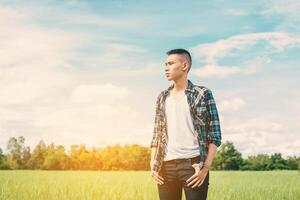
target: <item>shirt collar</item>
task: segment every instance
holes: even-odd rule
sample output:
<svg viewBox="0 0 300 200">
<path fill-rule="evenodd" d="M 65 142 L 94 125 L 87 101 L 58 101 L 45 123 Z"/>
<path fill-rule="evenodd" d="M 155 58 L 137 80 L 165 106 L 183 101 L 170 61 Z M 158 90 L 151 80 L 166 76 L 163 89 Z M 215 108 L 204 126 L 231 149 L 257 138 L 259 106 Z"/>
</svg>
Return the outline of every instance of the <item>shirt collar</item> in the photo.
<svg viewBox="0 0 300 200">
<path fill-rule="evenodd" d="M 188 85 L 186 89 L 185 88 L 185 93 L 189 92 L 193 92 L 194 91 L 193 86 L 194 88 L 194 84 L 188 79 Z M 174 86 L 174 82 L 171 86 L 170 85 L 166 91 L 166 93 L 169 93 L 172 88 L 173 90 Z"/>
</svg>

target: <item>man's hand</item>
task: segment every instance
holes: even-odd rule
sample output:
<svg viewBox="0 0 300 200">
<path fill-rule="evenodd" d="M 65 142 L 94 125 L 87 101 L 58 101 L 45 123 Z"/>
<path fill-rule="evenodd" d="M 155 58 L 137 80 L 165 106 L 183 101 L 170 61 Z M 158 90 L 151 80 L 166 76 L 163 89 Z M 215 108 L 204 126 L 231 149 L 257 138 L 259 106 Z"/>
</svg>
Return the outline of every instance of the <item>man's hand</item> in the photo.
<svg viewBox="0 0 300 200">
<path fill-rule="evenodd" d="M 186 182 L 187 182 L 189 187 L 190 186 L 192 185 L 192 188 L 199 187 L 201 186 L 204 181 L 208 171 L 208 167 L 205 165 L 201 170 L 199 164 L 196 163 L 192 165 L 195 169 L 195 174 L 189 178 Z"/>
<path fill-rule="evenodd" d="M 163 177 L 161 177 L 158 173 L 158 172 L 152 170 L 151 172 L 151 176 L 152 176 L 155 182 L 161 185 L 165 182 L 162 181 L 164 181 Z"/>
<path fill-rule="evenodd" d="M 150 163 L 151 175 L 155 182 L 161 185 L 162 185 L 164 180 L 163 177 L 162 177 L 157 173 L 159 172 L 157 172 L 151 169 L 153 169 L 153 162 L 152 159 Z"/>
</svg>

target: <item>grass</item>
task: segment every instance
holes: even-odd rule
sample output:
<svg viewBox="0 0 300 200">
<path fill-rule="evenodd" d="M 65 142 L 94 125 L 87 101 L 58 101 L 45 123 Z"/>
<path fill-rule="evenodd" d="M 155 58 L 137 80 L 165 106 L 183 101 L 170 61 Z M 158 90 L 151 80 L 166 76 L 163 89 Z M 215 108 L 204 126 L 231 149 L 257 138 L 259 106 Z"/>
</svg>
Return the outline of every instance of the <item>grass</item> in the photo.
<svg viewBox="0 0 300 200">
<path fill-rule="evenodd" d="M 150 177 L 150 172 L 146 171 L 116 171 L 112 172 L 100 171 L 34 171 L 20 170 L 8 171 L 4 170 L 0 172 L 0 200 L 24 200 L 28 199 L 33 200 L 92 200 L 122 200 L 154 200 L 158 199 L 157 187 Z M 208 196 L 208 200 L 257 200 L 261 199 L 266 200 L 287 200 L 300 199 L 300 175 L 299 171 L 237 171 L 211 171 Z"/>
</svg>

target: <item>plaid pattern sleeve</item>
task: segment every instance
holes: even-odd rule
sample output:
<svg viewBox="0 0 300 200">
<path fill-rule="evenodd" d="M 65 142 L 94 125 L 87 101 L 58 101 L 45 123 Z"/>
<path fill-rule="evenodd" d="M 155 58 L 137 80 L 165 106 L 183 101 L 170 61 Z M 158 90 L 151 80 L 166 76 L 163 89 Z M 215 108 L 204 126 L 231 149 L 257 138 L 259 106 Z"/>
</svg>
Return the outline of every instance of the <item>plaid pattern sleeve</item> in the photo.
<svg viewBox="0 0 300 200">
<path fill-rule="evenodd" d="M 153 135 L 150 146 L 151 148 L 153 147 L 157 147 L 158 145 L 158 137 L 161 126 L 160 119 L 161 121 L 159 113 L 160 105 L 159 96 L 158 96 L 155 106 L 155 113 L 154 126 Z"/>
<path fill-rule="evenodd" d="M 207 131 L 208 131 L 207 135 L 207 139 L 208 143 L 214 143 L 218 148 L 221 144 L 221 131 L 219 117 L 217 107 L 212 93 L 211 90 L 208 89 L 206 92 L 205 97 L 205 102 L 208 113 L 207 118 L 207 127 L 208 127 Z"/>
</svg>

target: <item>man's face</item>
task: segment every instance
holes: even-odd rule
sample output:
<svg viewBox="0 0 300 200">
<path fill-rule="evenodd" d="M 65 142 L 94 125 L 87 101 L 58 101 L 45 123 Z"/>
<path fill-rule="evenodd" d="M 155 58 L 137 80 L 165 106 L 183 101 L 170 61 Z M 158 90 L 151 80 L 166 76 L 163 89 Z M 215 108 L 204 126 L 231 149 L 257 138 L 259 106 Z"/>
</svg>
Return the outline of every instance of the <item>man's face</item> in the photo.
<svg viewBox="0 0 300 200">
<path fill-rule="evenodd" d="M 177 80 L 185 74 L 188 68 L 188 64 L 187 62 L 182 55 L 176 54 L 172 54 L 168 56 L 165 62 L 165 74 L 167 79 L 170 80 Z"/>
</svg>

